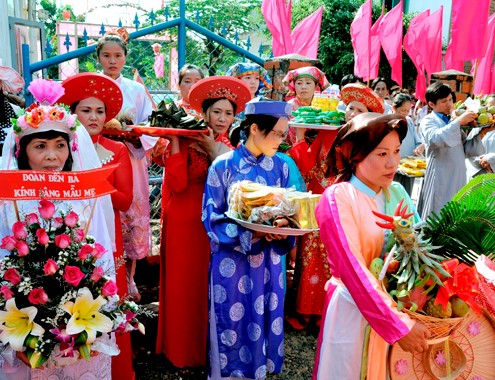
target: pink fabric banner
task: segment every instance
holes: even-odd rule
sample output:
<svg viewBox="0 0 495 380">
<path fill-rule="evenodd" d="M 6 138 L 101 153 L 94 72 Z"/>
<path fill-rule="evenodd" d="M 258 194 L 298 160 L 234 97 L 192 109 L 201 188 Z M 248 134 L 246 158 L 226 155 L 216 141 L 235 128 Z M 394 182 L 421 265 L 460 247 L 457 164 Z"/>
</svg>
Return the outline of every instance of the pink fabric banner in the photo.
<svg viewBox="0 0 495 380">
<path fill-rule="evenodd" d="M 445 68 L 448 70 L 455 70 L 463 72 L 464 70 L 464 61 L 454 60 L 453 53 L 453 49 L 452 40 L 451 40 L 448 47 L 447 48 L 444 56 Z"/>
<path fill-rule="evenodd" d="M 286 5 L 285 0 L 263 0 L 261 7 L 262 13 L 263 14 L 268 28 L 272 35 L 272 49 L 274 57 L 288 54 L 287 52 L 292 53 L 294 50 L 291 38 L 291 6 L 292 8 L 291 0 Z"/>
<path fill-rule="evenodd" d="M 391 79 L 395 81 L 398 85 L 402 87 L 402 28 L 403 30 L 402 24 L 403 4 L 401 0 L 395 7 L 384 16 L 380 23 L 379 32 L 380 43 L 389 62 L 392 70 L 391 73 Z"/>
<path fill-rule="evenodd" d="M 480 58 L 486 53 L 486 31 L 489 13 L 490 0 L 476 0 L 475 2 L 464 0 L 452 0 L 452 20 L 451 29 L 452 61 L 462 61 Z"/>
<path fill-rule="evenodd" d="M 417 76 L 415 92 L 415 97 L 421 101 L 425 101 L 426 83 L 424 63 L 423 59 L 417 47 L 422 39 L 421 33 L 423 26 L 427 21 L 431 11 L 428 9 L 411 19 L 408 30 L 404 37 L 403 43 L 403 47 L 406 52 L 415 66 L 417 71 Z"/>
<path fill-rule="evenodd" d="M 380 23 L 384 16 L 384 6 L 382 9 L 382 13 L 378 19 L 375 22 L 371 28 L 370 37 L 370 78 L 363 78 L 366 82 L 368 79 L 372 80 L 378 77 L 380 58 L 381 47 L 379 37 L 379 33 Z"/>
<path fill-rule="evenodd" d="M 292 45 L 295 53 L 314 59 L 318 58 L 317 57 L 323 11 L 323 5 L 313 13 L 299 22 L 292 32 L 291 35 Z"/>
<path fill-rule="evenodd" d="M 495 13 L 489 17 L 487 28 L 487 48 L 483 58 L 479 59 L 477 69 L 475 73 L 472 74 L 475 75 L 474 82 L 474 87 L 473 91 L 474 95 L 487 95 L 491 93 L 492 83 L 492 63 L 494 55 L 495 31 Z M 475 66 L 473 66 L 473 71 L 474 71 Z"/>
<path fill-rule="evenodd" d="M 350 27 L 350 32 L 352 44 L 354 51 L 354 73 L 355 75 L 364 79 L 370 77 L 370 49 L 371 25 L 372 5 L 372 1 L 368 0 L 360 7 Z"/>
<path fill-rule="evenodd" d="M 430 78 L 431 74 L 442 70 L 442 33 L 443 11 L 443 5 L 438 10 L 430 14 L 425 22 L 422 23 L 417 48 L 423 60 L 425 69 Z"/>
</svg>

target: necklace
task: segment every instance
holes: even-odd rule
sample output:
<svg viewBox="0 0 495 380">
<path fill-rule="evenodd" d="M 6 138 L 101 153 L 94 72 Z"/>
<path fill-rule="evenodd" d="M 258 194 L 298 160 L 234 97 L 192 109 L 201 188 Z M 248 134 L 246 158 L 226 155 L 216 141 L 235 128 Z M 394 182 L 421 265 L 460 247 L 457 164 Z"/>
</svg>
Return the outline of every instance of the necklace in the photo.
<svg viewBox="0 0 495 380">
<path fill-rule="evenodd" d="M 94 145 L 96 152 L 101 163 L 104 165 L 114 160 L 114 152 L 111 151 L 99 144 L 100 135 L 99 134 L 97 140 Z"/>
</svg>

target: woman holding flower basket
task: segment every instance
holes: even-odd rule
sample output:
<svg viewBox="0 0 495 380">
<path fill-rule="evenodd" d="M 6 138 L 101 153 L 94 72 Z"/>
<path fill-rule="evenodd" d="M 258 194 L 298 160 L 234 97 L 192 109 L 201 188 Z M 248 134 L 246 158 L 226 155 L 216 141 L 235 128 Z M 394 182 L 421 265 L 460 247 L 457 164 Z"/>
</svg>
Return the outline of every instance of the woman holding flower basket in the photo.
<svg viewBox="0 0 495 380">
<path fill-rule="evenodd" d="M 399 311 L 388 294 L 382 288 L 379 282 L 368 269 L 373 259 L 383 256 L 385 252 L 385 239 L 384 230 L 375 224 L 376 218 L 372 211 L 391 214 L 401 199 L 405 199 L 409 210 L 416 210 L 402 186 L 392 182 L 400 159 L 400 145 L 407 132 L 407 122 L 403 117 L 396 115 L 382 115 L 374 113 L 365 113 L 355 117 L 341 128 L 330 150 L 327 160 L 327 176 L 333 180 L 333 185 L 326 189 L 316 211 L 321 237 L 327 251 L 333 278 L 327 283 L 327 292 L 313 375 L 313 379 L 359 379 L 362 373 L 369 379 L 378 380 L 386 379 L 386 365 L 387 345 L 397 342 L 405 351 L 422 352 L 427 349 L 428 329 L 422 324 L 414 321 L 405 313 Z M 366 331 L 371 326 L 369 340 L 365 339 Z"/>
<path fill-rule="evenodd" d="M 123 297 L 128 296 L 128 286 L 124 258 L 122 213 L 129 209 L 133 200 L 133 173 L 129 151 L 123 143 L 109 139 L 101 135 L 104 124 L 116 116 L 122 107 L 123 95 L 121 90 L 115 81 L 101 74 L 87 73 L 81 73 L 65 80 L 62 84 L 66 92 L 59 102 L 69 105 L 72 113 L 74 113 L 89 133 L 102 167 L 109 165 L 120 164 L 108 180 L 116 190 L 111 196 L 115 221 L 115 235 L 116 247 L 114 254 L 116 269 L 116 281 L 118 288 L 118 296 Z M 129 334 L 117 335 L 117 342 L 121 351 L 119 355 L 112 359 L 113 376 L 122 379 L 134 379 L 134 373 L 132 365 L 132 348 Z"/>
<path fill-rule="evenodd" d="M 116 294 L 115 271 L 112 253 L 113 238 L 108 231 L 104 213 L 107 198 L 64 201 L 35 200 L 2 201 L 0 205 L 0 225 L 1 251 L 0 275 L 3 281 L 0 291 L 0 340 L 3 344 L 0 379 L 74 379 L 87 378 L 111 379 L 110 356 L 119 352 L 108 333 L 122 329 L 127 329 L 138 322 L 134 319 L 136 308 L 128 302 L 120 304 Z M 38 101 L 21 114 L 7 138 L 3 153 L 2 170 L 33 170 L 39 172 L 77 171 L 98 168 L 100 164 L 88 134 L 68 109 L 54 103 L 64 92 L 61 85 L 53 81 L 37 80 L 28 88 Z M 16 356 L 20 358 L 27 365 L 17 362 Z"/>
</svg>

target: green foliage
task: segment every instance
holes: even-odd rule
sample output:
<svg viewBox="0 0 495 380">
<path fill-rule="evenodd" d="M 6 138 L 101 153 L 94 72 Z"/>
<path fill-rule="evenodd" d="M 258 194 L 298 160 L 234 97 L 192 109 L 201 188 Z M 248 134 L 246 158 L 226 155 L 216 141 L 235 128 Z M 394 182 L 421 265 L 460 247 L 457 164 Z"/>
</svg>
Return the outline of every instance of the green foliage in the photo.
<svg viewBox="0 0 495 380">
<path fill-rule="evenodd" d="M 262 21 L 259 10 L 261 5 L 261 0 L 237 0 L 235 5 L 229 0 L 217 0 L 213 2 L 209 0 L 198 0 L 194 1 L 187 1 L 186 8 L 186 17 L 207 29 L 233 42 L 236 31 L 239 36 L 244 33 L 252 32 Z M 229 66 L 243 59 L 239 55 L 219 44 L 212 41 L 207 38 L 192 31 L 188 31 L 186 42 L 187 60 L 207 70 L 209 75 L 222 75 Z M 172 0 L 169 5 L 169 19 L 179 17 L 179 0 Z M 163 10 L 158 10 L 156 22 L 165 21 Z M 177 29 L 169 30 L 172 35 L 177 36 Z M 210 17 L 214 22 L 210 29 Z M 257 47 L 252 47 L 251 52 L 256 51 Z M 200 17 L 198 22 L 197 17 L 198 13 Z"/>
<path fill-rule="evenodd" d="M 431 239 L 432 245 L 442 246 L 443 254 L 450 258 L 455 258 L 472 265 L 480 254 L 484 254 L 491 259 L 495 259 L 495 174 L 486 174 L 474 178 L 454 196 L 453 200 L 446 204 L 441 210 L 439 215 L 433 213 L 426 221 L 427 225 L 424 229 L 425 236 Z"/>
</svg>

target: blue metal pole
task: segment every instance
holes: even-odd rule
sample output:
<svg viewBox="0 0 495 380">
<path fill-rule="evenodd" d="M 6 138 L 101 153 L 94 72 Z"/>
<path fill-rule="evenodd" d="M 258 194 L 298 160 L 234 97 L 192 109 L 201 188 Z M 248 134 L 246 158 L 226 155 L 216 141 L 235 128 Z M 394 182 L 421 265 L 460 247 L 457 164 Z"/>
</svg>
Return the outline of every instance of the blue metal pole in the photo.
<svg viewBox="0 0 495 380">
<path fill-rule="evenodd" d="M 199 33 L 212 40 L 217 42 L 234 51 L 240 54 L 245 56 L 252 61 L 262 66 L 264 65 L 264 59 L 249 52 L 236 45 L 228 40 L 193 22 L 189 20 L 186 20 L 185 23 L 187 27 Z"/>
<path fill-rule="evenodd" d="M 32 75 L 30 69 L 30 59 L 29 44 L 22 44 L 22 59 L 23 75 L 25 82 L 25 91 L 24 95 L 25 101 L 25 106 L 28 107 L 33 101 L 33 96 L 29 93 L 27 89 L 30 84 L 32 80 Z"/>
<path fill-rule="evenodd" d="M 186 9 L 185 0 L 180 0 L 179 5 L 179 11 L 180 11 L 179 15 L 180 21 L 178 31 L 178 67 L 180 68 L 185 65 L 186 47 L 186 22 L 187 22 L 186 18 L 185 9 Z"/>
</svg>

